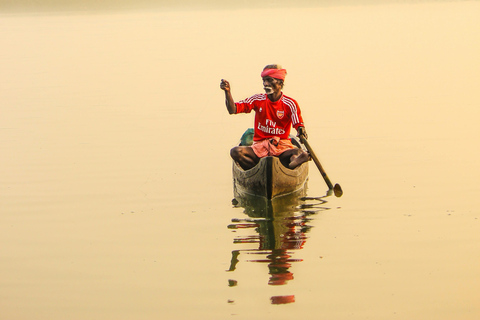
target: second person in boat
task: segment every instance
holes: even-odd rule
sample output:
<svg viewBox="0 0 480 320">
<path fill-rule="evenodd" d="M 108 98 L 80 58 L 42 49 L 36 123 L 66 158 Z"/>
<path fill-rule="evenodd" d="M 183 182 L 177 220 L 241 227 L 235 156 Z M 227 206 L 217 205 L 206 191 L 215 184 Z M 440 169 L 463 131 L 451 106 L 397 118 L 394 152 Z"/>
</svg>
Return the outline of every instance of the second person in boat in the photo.
<svg viewBox="0 0 480 320">
<path fill-rule="evenodd" d="M 261 74 L 265 93 L 254 95 L 244 100 L 234 103 L 229 82 L 222 78 L 220 87 L 225 93 L 225 101 L 227 109 L 230 114 L 249 113 L 253 110 L 255 111 L 253 146 L 238 146 L 231 149 L 231 156 L 245 170 L 252 168 L 259 162 L 261 158 L 268 156 L 277 156 L 287 166 L 292 169 L 309 160 L 309 154 L 293 145 L 289 137 L 290 131 L 292 126 L 297 130 L 298 136 L 302 135 L 306 138 L 307 136 L 300 109 L 297 102 L 293 99 L 283 94 L 282 90 L 287 72 L 278 65 L 274 64 L 265 66 Z"/>
</svg>

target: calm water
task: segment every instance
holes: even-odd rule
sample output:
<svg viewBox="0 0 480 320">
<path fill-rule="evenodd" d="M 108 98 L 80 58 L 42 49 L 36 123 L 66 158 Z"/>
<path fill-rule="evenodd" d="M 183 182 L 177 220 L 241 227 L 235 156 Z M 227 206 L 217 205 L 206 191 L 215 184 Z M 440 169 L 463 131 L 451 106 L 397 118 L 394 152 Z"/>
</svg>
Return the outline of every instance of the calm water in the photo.
<svg viewBox="0 0 480 320">
<path fill-rule="evenodd" d="M 480 225 L 479 170 L 480 5 L 478 1 L 405 2 L 371 6 L 368 1 L 354 5 L 332 5 L 278 9 L 138 10 L 57 13 L 53 14 L 7 13 L 0 16 L 0 147 L 3 155 L 0 160 L 0 319 L 291 319 L 478 319 L 480 315 Z M 219 84 L 222 78 L 229 79 L 236 101 L 261 91 L 260 72 L 264 65 L 279 62 L 289 71 L 284 92 L 298 100 L 309 132 L 309 140 L 333 182 L 342 184 L 344 197 L 327 196 L 325 184 L 311 162 L 308 198 L 287 200 L 272 207 L 232 204 L 233 194 L 229 150 L 253 121 L 253 115 L 228 116 Z"/>
</svg>

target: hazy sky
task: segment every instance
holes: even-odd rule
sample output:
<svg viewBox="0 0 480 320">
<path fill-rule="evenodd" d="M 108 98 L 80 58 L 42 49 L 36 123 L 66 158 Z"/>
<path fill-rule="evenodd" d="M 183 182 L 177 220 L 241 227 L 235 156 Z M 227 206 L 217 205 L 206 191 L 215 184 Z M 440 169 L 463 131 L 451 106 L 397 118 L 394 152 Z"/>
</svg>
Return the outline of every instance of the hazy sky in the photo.
<svg viewBox="0 0 480 320">
<path fill-rule="evenodd" d="M 24 11 L 31 12 L 53 11 L 90 10 L 110 10 L 133 9 L 156 8 L 174 9 L 225 8 L 237 8 L 274 7 L 293 7 L 316 6 L 322 5 L 327 6 L 378 4 L 387 3 L 408 3 L 431 2 L 448 2 L 454 0 L 294 0 L 207 0 L 104 0 L 100 1 L 96 0 L 0 0 L 0 12 Z"/>
</svg>

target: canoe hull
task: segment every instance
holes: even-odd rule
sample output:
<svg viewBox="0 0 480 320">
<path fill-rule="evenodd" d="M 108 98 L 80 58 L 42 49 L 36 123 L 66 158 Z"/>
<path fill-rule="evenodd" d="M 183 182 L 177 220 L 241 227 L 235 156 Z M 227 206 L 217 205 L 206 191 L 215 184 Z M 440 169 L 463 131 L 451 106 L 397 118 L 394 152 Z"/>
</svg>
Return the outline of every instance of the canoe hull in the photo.
<svg viewBox="0 0 480 320">
<path fill-rule="evenodd" d="M 234 193 L 235 197 L 253 196 L 271 199 L 296 193 L 300 193 L 305 190 L 308 178 L 308 163 L 304 163 L 293 170 L 282 165 L 278 157 L 266 157 L 261 159 L 259 163 L 254 168 L 247 170 L 243 170 L 234 160 L 233 169 Z"/>
</svg>

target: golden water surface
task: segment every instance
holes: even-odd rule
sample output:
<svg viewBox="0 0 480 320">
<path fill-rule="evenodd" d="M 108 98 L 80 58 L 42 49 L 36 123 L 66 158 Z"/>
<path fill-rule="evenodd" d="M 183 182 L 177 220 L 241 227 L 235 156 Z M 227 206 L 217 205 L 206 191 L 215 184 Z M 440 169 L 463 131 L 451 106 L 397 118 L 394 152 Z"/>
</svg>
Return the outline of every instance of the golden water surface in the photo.
<svg viewBox="0 0 480 320">
<path fill-rule="evenodd" d="M 476 1 L 389 1 L 323 2 L 301 1 L 296 5 L 264 1 L 257 7 L 238 4 L 231 7 L 213 0 L 203 7 L 175 6 L 170 2 L 143 1 L 141 5 L 95 7 L 91 2 L 63 7 L 53 0 L 36 7 L 30 2 L 3 1 L 0 17 L 0 319 L 292 319 L 478 319 L 480 315 L 480 129 L 480 3 Z M 253 115 L 228 116 L 219 84 L 222 77 L 230 81 L 236 101 L 261 91 L 260 70 L 268 63 L 281 63 L 288 71 L 284 92 L 299 101 L 311 143 L 332 181 L 343 185 L 344 197 L 326 196 L 326 184 L 311 162 L 308 197 L 274 206 L 232 204 L 233 193 L 229 150 L 253 121 Z"/>
</svg>

